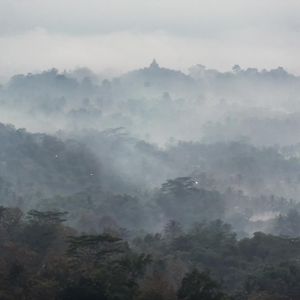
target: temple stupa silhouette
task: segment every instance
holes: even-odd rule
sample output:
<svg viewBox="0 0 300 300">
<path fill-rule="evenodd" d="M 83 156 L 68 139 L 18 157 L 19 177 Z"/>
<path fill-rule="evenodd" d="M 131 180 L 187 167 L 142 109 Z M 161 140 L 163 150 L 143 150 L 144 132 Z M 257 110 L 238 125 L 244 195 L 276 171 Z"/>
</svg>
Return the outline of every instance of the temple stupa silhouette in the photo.
<svg viewBox="0 0 300 300">
<path fill-rule="evenodd" d="M 149 68 L 152 69 L 159 69 L 160 67 L 156 60 L 157 59 L 153 59 L 152 63 L 151 63 Z"/>
</svg>

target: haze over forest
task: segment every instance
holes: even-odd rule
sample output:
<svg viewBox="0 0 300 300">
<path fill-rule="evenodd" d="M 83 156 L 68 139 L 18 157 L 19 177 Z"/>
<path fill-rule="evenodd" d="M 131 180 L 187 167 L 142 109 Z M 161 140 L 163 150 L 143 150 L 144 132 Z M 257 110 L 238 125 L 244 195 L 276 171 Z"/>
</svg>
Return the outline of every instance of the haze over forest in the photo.
<svg viewBox="0 0 300 300">
<path fill-rule="evenodd" d="M 230 1 L 221 4 L 216 1 L 152 1 L 146 4 L 136 0 L 116 1 L 44 1 L 43 5 L 35 0 L 17 1 L 0 0 L 0 291 L 0 299 L 99 300 L 300 300 L 300 294 L 300 66 L 296 58 L 300 48 L 297 36 L 299 32 L 298 2 L 294 1 Z"/>
</svg>

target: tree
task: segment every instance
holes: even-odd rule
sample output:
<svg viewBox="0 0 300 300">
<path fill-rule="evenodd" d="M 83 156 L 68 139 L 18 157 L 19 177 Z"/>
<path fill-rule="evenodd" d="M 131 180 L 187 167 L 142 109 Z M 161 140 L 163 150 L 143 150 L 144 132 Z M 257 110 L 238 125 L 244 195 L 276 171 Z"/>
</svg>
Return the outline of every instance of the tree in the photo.
<svg viewBox="0 0 300 300">
<path fill-rule="evenodd" d="M 198 188 L 198 181 L 196 181 L 190 177 L 181 177 L 172 180 L 168 180 L 167 182 L 162 184 L 160 191 L 157 198 L 157 204 L 162 210 L 167 218 L 176 220 L 184 225 L 182 226 L 188 225 L 205 220 L 209 220 L 221 218 L 224 212 L 224 200 L 220 192 L 207 190 L 202 188 Z"/>
<path fill-rule="evenodd" d="M 276 297 L 282 297 L 281 299 L 297 300 L 300 299 L 300 289 L 299 285 L 300 277 L 300 265 L 295 261 L 293 262 L 281 262 L 280 264 L 276 265 L 267 266 L 255 272 L 255 274 L 249 276 L 246 281 L 245 285 L 245 289 L 250 295 L 254 293 L 264 292 L 270 295 L 273 295 L 273 299 L 276 299 Z"/>
<path fill-rule="evenodd" d="M 171 180 L 167 180 L 167 182 L 162 184 L 161 191 L 166 194 L 167 194 L 180 195 L 178 196 L 184 195 L 188 192 L 190 191 L 194 191 L 195 189 L 195 180 L 194 180 L 190 177 L 181 177 Z"/>
<path fill-rule="evenodd" d="M 30 210 L 27 215 L 27 219 L 28 219 L 30 223 L 37 224 L 48 224 L 48 225 L 52 224 L 54 225 L 59 224 L 66 221 L 65 217 L 67 214 L 67 212 L 53 211 L 44 211 Z"/>
<path fill-rule="evenodd" d="M 32 210 L 28 212 L 26 217 L 28 221 L 24 228 L 22 240 L 33 249 L 41 254 L 43 253 L 46 254 L 47 250 L 52 243 L 56 240 L 61 240 L 61 243 L 63 243 L 64 236 L 64 231 L 62 225 L 62 223 L 66 221 L 65 217 L 67 213 L 58 211 L 42 211 Z"/>
<path fill-rule="evenodd" d="M 172 220 L 171 220 L 165 225 L 164 230 L 164 237 L 168 239 L 174 239 L 178 237 L 183 233 L 181 225 L 179 222 Z"/>
<path fill-rule="evenodd" d="M 200 272 L 196 269 L 189 273 L 183 278 L 181 287 L 178 291 L 178 298 L 184 300 L 222 300 L 229 299 L 221 290 L 219 284 L 212 279 L 207 272 Z"/>
<path fill-rule="evenodd" d="M 78 258 L 91 260 L 92 259 L 100 259 L 107 255 L 111 255 L 114 253 L 122 252 L 124 249 L 124 243 L 120 244 L 121 239 L 105 234 L 101 235 L 89 235 L 73 236 L 69 238 L 68 243 L 69 243 L 68 252 L 69 256 Z"/>
<path fill-rule="evenodd" d="M 275 219 L 274 230 L 276 234 L 283 236 L 296 237 L 300 236 L 300 215 L 298 211 L 296 210 L 290 210 L 286 216 L 280 215 Z"/>
</svg>

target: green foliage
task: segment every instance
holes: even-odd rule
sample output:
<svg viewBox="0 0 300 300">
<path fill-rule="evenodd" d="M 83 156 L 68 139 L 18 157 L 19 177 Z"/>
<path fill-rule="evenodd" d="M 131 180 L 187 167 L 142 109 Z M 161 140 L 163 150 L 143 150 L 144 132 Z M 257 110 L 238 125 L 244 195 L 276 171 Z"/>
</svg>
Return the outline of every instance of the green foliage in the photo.
<svg viewBox="0 0 300 300">
<path fill-rule="evenodd" d="M 26 216 L 30 223 L 35 224 L 41 224 L 56 225 L 66 221 L 66 219 L 64 217 L 68 214 L 67 212 L 53 211 L 44 211 L 30 210 L 27 214 L 27 216 Z"/>
<path fill-rule="evenodd" d="M 29 221 L 25 225 L 23 231 L 23 235 L 22 240 L 29 245 L 34 249 L 40 252 L 44 254 L 48 247 L 58 238 L 60 238 L 60 234 L 62 231 L 62 223 L 66 221 L 64 217 L 68 214 L 66 212 L 54 211 L 44 211 L 30 210 L 25 218 Z"/>
<path fill-rule="evenodd" d="M 178 298 L 184 300 L 222 300 L 229 299 L 221 290 L 220 286 L 212 279 L 210 277 L 208 273 L 204 272 L 200 273 L 198 270 L 194 270 L 183 278 L 181 287 L 178 291 Z"/>
<path fill-rule="evenodd" d="M 255 232 L 254 237 L 238 240 L 230 225 L 219 220 L 195 224 L 186 230 L 176 221 L 168 221 L 162 233 L 143 235 L 132 240 L 121 239 L 118 235 L 104 234 L 80 234 L 65 225 L 66 213 L 58 211 L 30 211 L 25 218 L 19 209 L 0 207 L 0 294 L 3 299 L 28 299 L 37 300 L 41 298 L 48 300 L 61 299 L 146 300 L 189 300 L 260 299 L 287 299 L 298 300 L 300 296 L 299 292 L 300 268 L 298 262 L 300 250 L 300 239 Z"/>
<path fill-rule="evenodd" d="M 181 177 L 171 180 L 169 180 L 165 183 L 162 184 L 161 191 L 166 194 L 179 195 L 179 196 L 184 195 L 188 192 L 195 191 L 195 180 L 190 177 Z"/>
<path fill-rule="evenodd" d="M 266 266 L 259 270 L 253 275 L 249 276 L 245 284 L 245 288 L 248 293 L 252 294 L 260 292 L 265 292 L 273 295 L 278 297 L 280 296 L 284 299 L 296 300 L 300 298 L 300 289 L 299 285 L 300 277 L 300 267 L 298 262 L 283 262 L 278 265 L 274 265 Z"/>
<path fill-rule="evenodd" d="M 122 251 L 120 243 L 121 239 L 116 237 L 111 236 L 106 234 L 107 235 L 87 235 L 75 236 L 69 237 L 68 242 L 68 253 L 70 256 L 77 257 L 83 256 L 90 255 L 101 258 L 101 256 L 118 252 Z"/>
<path fill-rule="evenodd" d="M 294 209 L 289 211 L 286 216 L 282 215 L 280 215 L 274 220 L 273 231 L 275 234 L 283 236 L 295 237 L 299 237 L 300 235 L 300 215 L 298 211 Z"/>
<path fill-rule="evenodd" d="M 169 219 L 177 220 L 184 225 L 190 225 L 196 222 L 200 222 L 206 220 L 210 220 L 220 218 L 223 216 L 225 203 L 220 193 L 216 191 L 211 191 L 201 188 L 197 188 L 197 181 L 189 177 L 183 177 L 170 180 L 163 184 L 156 200 L 158 206 Z"/>
</svg>

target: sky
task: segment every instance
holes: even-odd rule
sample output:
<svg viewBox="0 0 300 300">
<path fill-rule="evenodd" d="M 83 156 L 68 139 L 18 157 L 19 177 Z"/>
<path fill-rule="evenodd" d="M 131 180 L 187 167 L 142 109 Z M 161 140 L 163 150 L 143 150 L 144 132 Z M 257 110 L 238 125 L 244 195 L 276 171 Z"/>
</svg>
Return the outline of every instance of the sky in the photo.
<svg viewBox="0 0 300 300">
<path fill-rule="evenodd" d="M 300 0 L 71 0 L 0 0 L 0 78 L 18 73 L 36 72 L 54 67 L 64 71 L 79 67 L 88 67 L 98 73 L 116 74 L 147 65 L 155 58 L 163 66 L 186 71 L 191 65 L 200 64 L 223 70 L 230 70 L 235 63 L 244 68 L 253 67 L 270 69 L 281 66 L 293 73 L 300 75 L 300 61 L 297 56 L 300 52 Z"/>
</svg>

